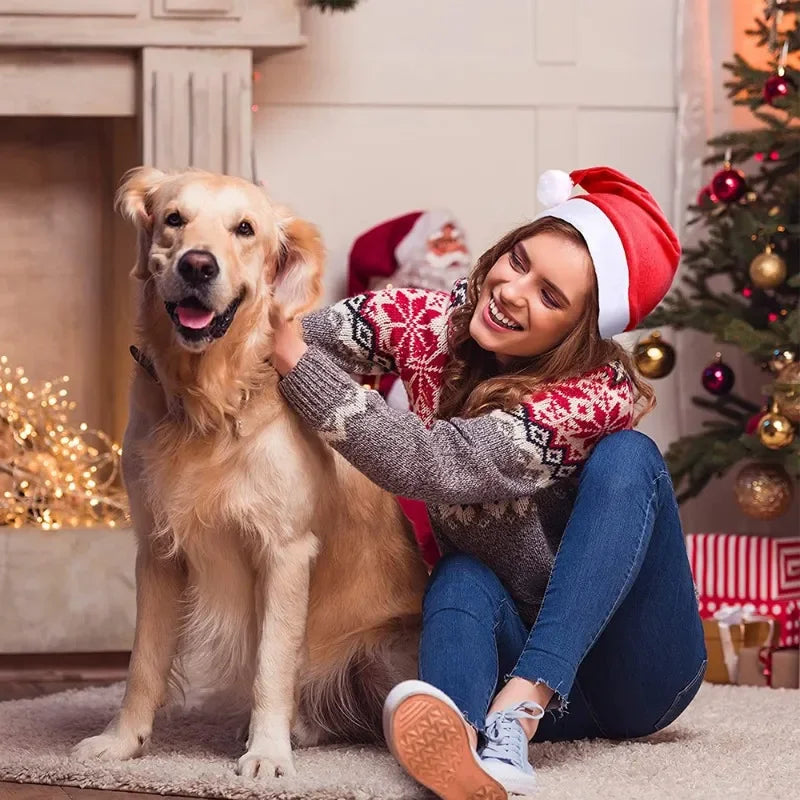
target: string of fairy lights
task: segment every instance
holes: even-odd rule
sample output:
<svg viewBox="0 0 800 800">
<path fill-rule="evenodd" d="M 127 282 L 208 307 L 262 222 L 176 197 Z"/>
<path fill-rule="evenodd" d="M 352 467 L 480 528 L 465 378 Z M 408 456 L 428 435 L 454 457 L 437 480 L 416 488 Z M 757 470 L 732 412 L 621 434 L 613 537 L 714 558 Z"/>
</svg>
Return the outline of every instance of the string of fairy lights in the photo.
<svg viewBox="0 0 800 800">
<path fill-rule="evenodd" d="M 76 426 L 69 421 L 77 405 L 68 397 L 68 375 L 34 387 L 21 367 L 10 367 L 7 356 L 0 356 L 0 525 L 16 528 L 31 526 L 52 530 L 71 527 L 117 527 L 129 521 L 127 498 L 119 480 L 121 449 L 106 433 L 82 423 Z"/>
<path fill-rule="evenodd" d="M 22 367 L 12 367 L 6 356 L 0 356 L 0 525 L 14 528 L 35 527 L 46 530 L 56 530 L 64 528 L 117 527 L 129 524 L 130 520 L 126 494 L 120 480 L 121 447 L 103 431 L 81 423 L 76 426 L 69 421 L 77 406 L 68 393 L 69 376 L 63 376 L 34 387 Z M 254 150 L 251 155 L 254 181 L 259 183 Z M 254 85 L 260 80 L 261 74 L 256 69 L 252 75 Z M 251 110 L 254 116 L 260 107 L 254 100 Z"/>
</svg>

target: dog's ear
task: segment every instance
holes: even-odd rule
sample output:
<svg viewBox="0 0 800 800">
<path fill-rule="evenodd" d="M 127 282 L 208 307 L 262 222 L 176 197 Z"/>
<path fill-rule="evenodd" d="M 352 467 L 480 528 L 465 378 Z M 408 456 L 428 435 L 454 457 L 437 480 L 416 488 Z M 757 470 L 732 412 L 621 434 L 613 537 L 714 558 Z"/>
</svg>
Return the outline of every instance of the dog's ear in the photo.
<svg viewBox="0 0 800 800">
<path fill-rule="evenodd" d="M 275 282 L 274 299 L 282 308 L 286 317 L 290 318 L 310 310 L 314 307 L 321 293 L 321 284 L 325 253 L 320 234 L 317 228 L 310 223 L 285 212 L 279 222 L 280 235 Z"/>
<path fill-rule="evenodd" d="M 149 275 L 147 266 L 152 234 L 153 222 L 151 205 L 153 193 L 167 176 L 164 172 L 151 167 L 141 166 L 129 170 L 123 177 L 116 194 L 115 207 L 123 216 L 134 224 L 137 230 L 137 259 L 132 272 L 133 278 L 146 279 Z"/>
</svg>

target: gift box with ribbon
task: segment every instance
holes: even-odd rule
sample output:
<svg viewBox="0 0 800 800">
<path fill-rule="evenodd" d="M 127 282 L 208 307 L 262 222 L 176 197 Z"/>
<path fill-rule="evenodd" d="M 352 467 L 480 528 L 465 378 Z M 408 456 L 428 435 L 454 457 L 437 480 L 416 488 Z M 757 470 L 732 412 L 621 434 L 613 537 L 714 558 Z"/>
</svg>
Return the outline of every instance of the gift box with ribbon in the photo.
<svg viewBox="0 0 800 800">
<path fill-rule="evenodd" d="M 746 606 L 754 613 L 764 617 L 769 616 L 779 624 L 780 634 L 777 647 L 797 647 L 800 643 L 800 537 L 779 539 L 732 534 L 710 533 L 705 534 L 690 534 L 686 536 L 687 550 L 698 593 L 700 616 L 705 619 L 712 619 L 718 612 Z"/>
<path fill-rule="evenodd" d="M 737 680 L 738 685 L 761 686 L 768 686 L 774 688 L 796 689 L 800 687 L 800 651 L 796 648 L 786 648 L 776 649 L 765 647 L 742 647 L 738 653 Z"/>
<path fill-rule="evenodd" d="M 773 618 L 756 615 L 753 606 L 738 606 L 716 612 L 713 618 L 703 620 L 704 635 L 708 657 L 705 679 L 712 683 L 738 683 L 739 655 L 743 648 L 774 648 L 779 638 L 780 625 Z"/>
</svg>

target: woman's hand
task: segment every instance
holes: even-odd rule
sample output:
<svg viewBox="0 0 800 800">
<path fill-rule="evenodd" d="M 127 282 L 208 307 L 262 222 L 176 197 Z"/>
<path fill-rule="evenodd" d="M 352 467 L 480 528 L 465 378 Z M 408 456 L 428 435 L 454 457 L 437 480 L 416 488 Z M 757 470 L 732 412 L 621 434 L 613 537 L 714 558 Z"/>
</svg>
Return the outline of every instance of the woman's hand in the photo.
<svg viewBox="0 0 800 800">
<path fill-rule="evenodd" d="M 273 349 L 270 361 L 281 376 L 285 375 L 294 367 L 308 348 L 302 337 L 302 327 L 299 320 L 294 318 L 286 319 L 282 308 L 274 302 L 269 312 L 269 318 L 273 331 Z"/>
</svg>

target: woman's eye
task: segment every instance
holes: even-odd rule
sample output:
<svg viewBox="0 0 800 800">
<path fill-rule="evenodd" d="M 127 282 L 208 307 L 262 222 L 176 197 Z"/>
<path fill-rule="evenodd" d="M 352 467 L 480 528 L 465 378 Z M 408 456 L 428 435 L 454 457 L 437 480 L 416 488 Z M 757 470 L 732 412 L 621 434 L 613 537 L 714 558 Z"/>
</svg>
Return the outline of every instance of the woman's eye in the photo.
<svg viewBox="0 0 800 800">
<path fill-rule="evenodd" d="M 558 308 L 559 306 L 558 302 L 546 291 L 542 291 L 542 296 L 547 306 L 553 308 Z"/>
<path fill-rule="evenodd" d="M 184 224 L 184 220 L 178 212 L 172 212 L 164 219 L 167 226 L 174 227 L 180 227 Z"/>
<path fill-rule="evenodd" d="M 509 256 L 510 263 L 513 268 L 518 270 L 522 268 L 522 266 L 516 254 L 512 251 Z"/>
<path fill-rule="evenodd" d="M 247 221 L 241 221 L 236 230 L 237 235 L 248 237 L 254 236 L 254 230 L 251 224 Z"/>
</svg>

